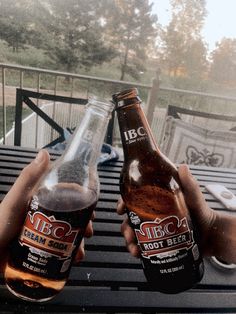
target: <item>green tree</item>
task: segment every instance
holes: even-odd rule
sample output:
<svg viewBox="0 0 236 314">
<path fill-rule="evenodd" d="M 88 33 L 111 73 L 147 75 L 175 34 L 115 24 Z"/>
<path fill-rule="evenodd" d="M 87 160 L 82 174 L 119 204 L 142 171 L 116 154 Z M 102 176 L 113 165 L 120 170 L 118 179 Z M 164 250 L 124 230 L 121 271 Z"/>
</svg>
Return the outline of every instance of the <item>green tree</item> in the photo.
<svg viewBox="0 0 236 314">
<path fill-rule="evenodd" d="M 184 60 L 185 44 L 181 33 L 174 27 L 174 23 L 172 20 L 166 29 L 166 30 L 162 31 L 162 35 L 161 35 L 163 42 L 162 56 L 164 63 L 166 66 L 168 70 L 168 74 L 170 75 L 177 76 L 178 69 L 184 67 Z"/>
<path fill-rule="evenodd" d="M 74 71 L 79 67 L 84 67 L 89 68 L 95 65 L 101 64 L 105 61 L 111 60 L 114 56 L 114 51 L 107 44 L 106 46 L 103 40 L 103 35 L 104 27 L 101 18 L 103 1 L 89 0 L 70 0 L 66 1 L 62 0 L 48 0 L 49 10 L 51 13 L 50 19 L 46 22 L 47 26 L 47 31 L 51 34 L 47 43 L 48 45 L 47 52 L 59 67 L 63 67 L 68 72 Z"/>
<path fill-rule="evenodd" d="M 211 57 L 210 78 L 216 82 L 221 84 L 234 85 L 235 85 L 236 81 L 236 39 L 227 38 L 223 38 L 219 43 L 217 43 L 216 49 L 212 52 Z"/>
<path fill-rule="evenodd" d="M 185 41 L 193 39 L 197 39 L 201 37 L 200 33 L 204 24 L 204 21 L 207 13 L 206 8 L 206 0 L 170 0 L 172 8 L 172 21 L 173 25 L 177 31 L 181 32 L 183 36 Z"/>
<path fill-rule="evenodd" d="M 29 29 L 28 21 L 26 13 L 27 8 L 29 4 L 27 0 L 22 0 L 23 8 L 20 2 L 21 1 L 6 0 L 0 0 L 0 38 L 5 41 L 6 41 L 8 45 L 12 48 L 14 52 L 18 52 L 20 48 L 24 48 L 28 40 L 30 32 Z"/>
<path fill-rule="evenodd" d="M 186 50 L 185 60 L 184 65 L 187 73 L 189 77 L 193 77 L 194 78 L 199 79 L 206 74 L 208 68 L 207 55 L 207 50 L 206 46 L 200 38 L 192 41 L 191 41 Z"/>
<path fill-rule="evenodd" d="M 34 0 L 0 0 L 0 38 L 6 41 L 10 47 L 12 47 L 14 52 L 18 52 L 20 48 L 21 49 L 25 49 L 28 45 L 32 45 L 38 48 L 43 47 L 47 33 L 44 21 L 49 20 L 49 14 L 47 5 L 46 1 L 42 0 L 38 1 Z"/>
<path fill-rule="evenodd" d="M 181 75 L 190 78 L 200 78 L 207 69 L 207 61 L 206 57 L 207 53 L 207 48 L 201 37 L 201 32 L 206 15 L 205 0 L 171 0 L 172 12 L 172 18 L 169 24 L 162 33 L 163 47 L 163 59 L 167 67 L 169 74 L 175 77 Z"/>
<path fill-rule="evenodd" d="M 107 9 L 104 13 L 106 32 L 106 38 L 112 45 L 118 54 L 120 71 L 121 71 L 120 80 L 124 80 L 126 75 L 128 75 L 136 79 L 139 79 L 140 73 L 145 71 L 145 61 L 147 60 L 149 51 L 151 51 L 153 45 L 154 45 L 157 34 L 157 16 L 152 13 L 152 4 L 149 4 L 149 0 L 116 0 L 112 2 L 108 0 L 107 3 Z"/>
</svg>

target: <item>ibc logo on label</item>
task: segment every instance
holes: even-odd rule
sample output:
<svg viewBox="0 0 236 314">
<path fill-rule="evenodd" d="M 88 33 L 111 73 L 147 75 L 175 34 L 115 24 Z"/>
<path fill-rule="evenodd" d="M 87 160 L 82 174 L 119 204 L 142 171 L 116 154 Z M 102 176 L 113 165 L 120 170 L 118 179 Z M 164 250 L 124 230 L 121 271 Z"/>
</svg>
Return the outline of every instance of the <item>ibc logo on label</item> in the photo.
<svg viewBox="0 0 236 314">
<path fill-rule="evenodd" d="M 89 130 L 85 130 L 83 137 L 84 140 L 88 142 L 92 142 L 91 141 L 93 137 L 93 131 Z"/>
<path fill-rule="evenodd" d="M 138 138 L 146 136 L 146 132 L 144 128 L 145 127 L 140 127 L 136 130 L 137 129 L 131 129 L 127 131 L 124 132 L 125 139 L 127 142 L 128 140 L 130 144 L 131 143 L 135 142 Z"/>
</svg>

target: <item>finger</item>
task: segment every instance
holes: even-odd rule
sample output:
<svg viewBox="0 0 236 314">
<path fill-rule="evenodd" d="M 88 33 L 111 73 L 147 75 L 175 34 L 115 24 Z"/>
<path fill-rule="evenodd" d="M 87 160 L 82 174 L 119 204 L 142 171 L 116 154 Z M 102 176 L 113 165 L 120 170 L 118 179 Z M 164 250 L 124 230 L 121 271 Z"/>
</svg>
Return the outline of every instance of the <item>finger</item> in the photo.
<svg viewBox="0 0 236 314">
<path fill-rule="evenodd" d="M 132 256 L 136 257 L 140 257 L 140 250 L 137 244 L 137 243 L 134 231 L 133 230 L 130 226 L 128 222 L 128 218 L 124 220 L 121 226 L 121 231 L 125 239 L 127 248 L 131 254 Z"/>
<path fill-rule="evenodd" d="M 86 228 L 84 236 L 88 238 L 91 237 L 92 237 L 93 233 L 93 228 L 92 221 L 90 220 Z"/>
<path fill-rule="evenodd" d="M 85 255 L 84 244 L 84 239 L 82 239 L 81 243 L 78 249 L 77 250 L 73 263 L 76 264 L 78 264 L 80 261 L 84 259 Z"/>
<path fill-rule="evenodd" d="M 0 205 L 0 247 L 7 246 L 12 239 L 18 234 L 23 223 L 25 215 L 27 205 L 33 189 L 47 168 L 49 164 L 49 155 L 46 150 L 42 150 L 30 164 L 24 168 L 12 187 L 5 197 Z"/>
<path fill-rule="evenodd" d="M 8 248 L 1 248 L 1 252 L 0 265 L 0 273 L 3 273 L 6 266 L 6 265 L 8 258 Z"/>
<path fill-rule="evenodd" d="M 78 249 L 77 250 L 74 260 L 74 264 L 75 264 L 79 263 L 83 258 L 84 260 L 85 255 L 84 244 L 84 239 L 82 239 L 81 243 Z M 84 236 L 87 238 L 92 237 L 93 233 L 93 229 L 92 220 L 94 220 L 95 216 L 95 213 L 93 212 L 91 219 L 88 224 L 85 230 Z"/>
<path fill-rule="evenodd" d="M 179 176 L 181 181 L 184 194 L 185 200 L 190 210 L 192 215 L 198 224 L 200 228 L 204 231 L 211 225 L 214 218 L 214 212 L 207 204 L 201 191 L 197 181 L 191 173 L 187 165 L 179 165 Z"/>
<path fill-rule="evenodd" d="M 91 220 L 94 221 L 95 217 L 95 211 L 92 212 Z"/>
<path fill-rule="evenodd" d="M 122 199 L 123 198 L 119 198 L 117 204 L 117 212 L 119 215 L 123 215 L 126 211 L 125 208 L 125 204 Z"/>
</svg>

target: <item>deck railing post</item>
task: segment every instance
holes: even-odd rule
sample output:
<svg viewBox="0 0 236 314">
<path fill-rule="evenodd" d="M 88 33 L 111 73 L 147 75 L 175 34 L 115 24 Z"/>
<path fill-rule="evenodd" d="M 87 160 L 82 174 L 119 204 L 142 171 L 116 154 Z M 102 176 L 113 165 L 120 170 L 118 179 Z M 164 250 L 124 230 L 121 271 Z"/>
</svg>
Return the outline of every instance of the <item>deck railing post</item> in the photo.
<svg viewBox="0 0 236 314">
<path fill-rule="evenodd" d="M 6 123 L 7 125 L 6 121 L 7 117 L 6 119 L 6 112 L 5 95 L 5 69 L 3 66 L 2 71 L 2 109 L 3 123 L 2 127 L 3 135 L 3 142 L 5 145 L 6 137 Z"/>
<path fill-rule="evenodd" d="M 111 118 L 108 125 L 107 133 L 106 138 L 106 142 L 111 145 L 113 145 L 113 139 L 114 125 L 115 113 L 113 110 Z"/>
<path fill-rule="evenodd" d="M 15 117 L 15 124 L 14 141 L 14 145 L 19 146 L 21 146 L 21 142 L 22 124 L 22 113 L 23 101 L 23 97 L 21 89 L 16 89 L 16 100 Z"/>
<path fill-rule="evenodd" d="M 151 124 L 153 116 L 154 111 L 157 104 L 158 95 L 160 88 L 160 72 L 159 68 L 156 72 L 156 77 L 153 78 L 152 83 L 152 87 L 149 92 L 147 103 L 146 115 L 148 120 L 149 124 Z"/>
</svg>

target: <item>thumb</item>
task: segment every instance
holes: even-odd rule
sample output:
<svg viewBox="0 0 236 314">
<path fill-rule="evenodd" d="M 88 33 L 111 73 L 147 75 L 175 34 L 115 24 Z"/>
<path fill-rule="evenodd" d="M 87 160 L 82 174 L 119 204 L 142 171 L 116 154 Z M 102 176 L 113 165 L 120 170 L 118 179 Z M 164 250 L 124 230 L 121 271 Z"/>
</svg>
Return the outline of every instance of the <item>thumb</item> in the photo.
<svg viewBox="0 0 236 314">
<path fill-rule="evenodd" d="M 0 247 L 6 247 L 9 243 L 19 232 L 23 222 L 27 205 L 30 198 L 33 190 L 48 167 L 49 163 L 49 153 L 45 150 L 41 150 L 38 154 L 34 160 L 30 164 L 24 168 L 12 187 L 5 197 L 0 205 Z"/>
</svg>

